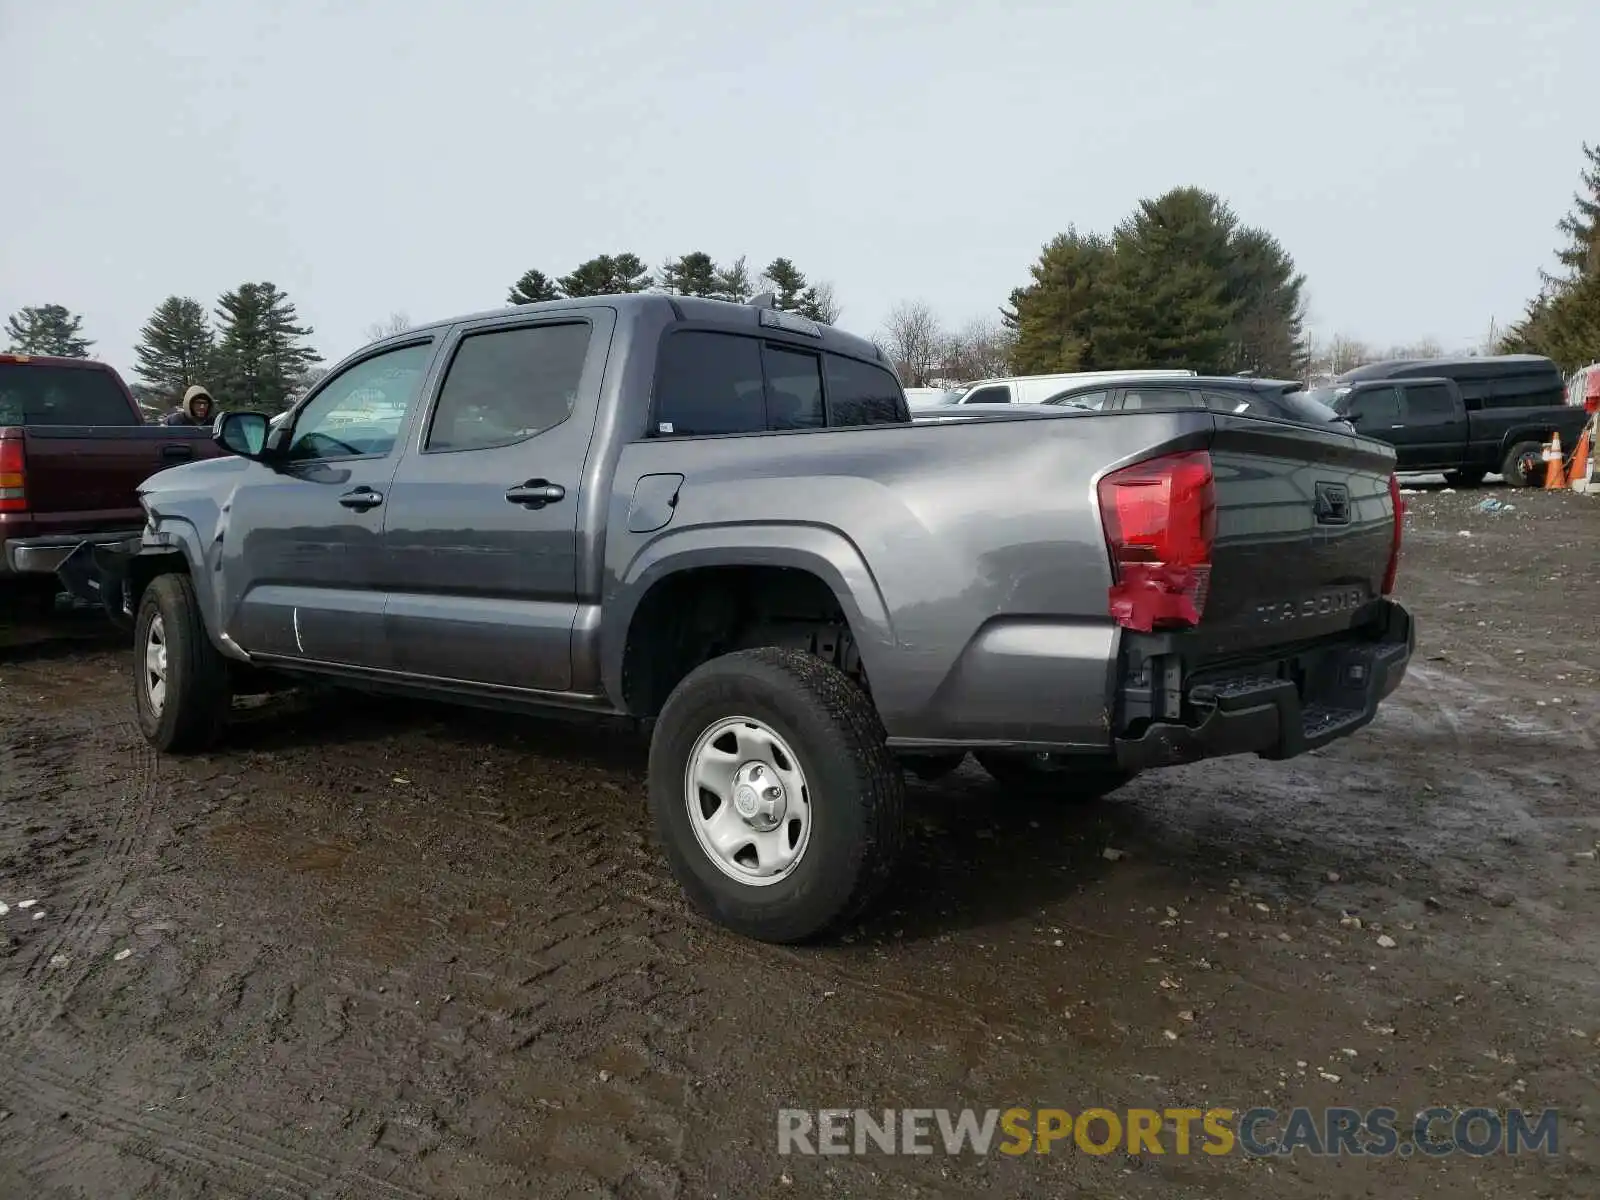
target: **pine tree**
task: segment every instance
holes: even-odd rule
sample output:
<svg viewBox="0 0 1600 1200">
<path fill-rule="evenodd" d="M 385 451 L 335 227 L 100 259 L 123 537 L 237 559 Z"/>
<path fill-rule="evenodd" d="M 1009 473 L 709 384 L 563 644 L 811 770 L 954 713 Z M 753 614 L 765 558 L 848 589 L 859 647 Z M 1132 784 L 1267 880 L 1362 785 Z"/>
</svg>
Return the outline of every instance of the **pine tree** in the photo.
<svg viewBox="0 0 1600 1200">
<path fill-rule="evenodd" d="M 1264 375 L 1294 376 L 1305 358 L 1303 280 L 1281 243 L 1262 230 L 1240 227 L 1232 210 L 1215 195 L 1195 188 L 1179 188 L 1145 201 L 1108 238 L 1072 228 L 1047 244 L 1032 270 L 1033 283 L 1014 291 L 1003 321 L 1016 333 L 1013 369 L 1031 373 L 1093 369 L 1176 367 L 1231 374 L 1248 368 Z"/>
<path fill-rule="evenodd" d="M 320 356 L 304 342 L 313 329 L 297 324 L 297 312 L 285 293 L 269 282 L 244 284 L 219 298 L 218 316 L 221 333 L 217 354 L 217 395 L 219 406 L 275 414 L 284 410 Z"/>
<path fill-rule="evenodd" d="M 1552 358 L 1565 370 L 1573 370 L 1600 359 L 1600 145 L 1593 147 L 1584 142 L 1581 149 L 1587 164 L 1579 173 L 1588 194 L 1575 195 L 1574 209 L 1556 226 L 1569 240 L 1556 254 L 1563 270 L 1559 275 L 1541 272 L 1542 286 L 1520 320 L 1512 325 L 1499 348 L 1502 352 L 1536 353 Z"/>
<path fill-rule="evenodd" d="M 695 251 L 668 262 L 662 269 L 659 282 L 663 289 L 672 294 L 701 297 L 712 297 L 718 294 L 719 280 L 716 266 L 710 255 L 700 251 Z"/>
<path fill-rule="evenodd" d="M 521 275 L 509 291 L 507 303 L 514 306 L 555 300 L 561 297 L 555 285 L 538 269 L 529 269 Z"/>
<path fill-rule="evenodd" d="M 203 306 L 197 301 L 188 297 L 170 296 L 159 304 L 142 330 L 135 351 L 137 361 L 136 372 L 144 387 L 143 394 L 164 407 L 176 406 L 189 386 L 207 382 L 215 359 L 215 336 Z"/>
<path fill-rule="evenodd" d="M 1099 321 L 1098 309 L 1110 271 L 1113 249 L 1109 239 L 1097 234 L 1080 234 L 1074 226 L 1048 243 L 1031 271 L 1033 283 L 1011 293 L 1011 310 L 1002 310 L 1003 324 L 1015 333 L 1011 369 L 1030 374 L 1097 368 L 1103 362 L 1097 352 L 1095 334 Z"/>
<path fill-rule="evenodd" d="M 1570 280 L 1600 273 L 1600 142 L 1592 147 L 1584 141 L 1581 151 L 1587 164 L 1579 170 L 1584 190 L 1574 194 L 1574 209 L 1558 223 L 1557 229 L 1568 237 L 1568 244 L 1556 253 Z"/>
<path fill-rule="evenodd" d="M 729 265 L 716 270 L 713 295 L 718 299 L 742 304 L 749 300 L 753 292 L 753 285 L 746 263 L 746 257 L 742 255 Z"/>
<path fill-rule="evenodd" d="M 77 358 L 87 358 L 89 349 L 95 342 L 81 336 L 82 318 L 58 303 L 36 306 L 26 306 L 9 317 L 6 328 L 10 349 L 18 353 Z"/>
<path fill-rule="evenodd" d="M 1223 365 L 1231 373 L 1249 370 L 1262 377 L 1295 378 L 1301 374 L 1309 352 L 1304 331 L 1304 276 L 1296 271 L 1292 259 L 1278 240 L 1262 229 L 1240 228 L 1229 239 L 1226 268 L 1228 298 L 1233 309 L 1231 360 Z"/>
<path fill-rule="evenodd" d="M 570 273 L 556 281 L 562 295 L 573 298 L 591 296 L 635 293 L 644 291 L 652 286 L 653 281 L 643 261 L 633 254 L 625 252 L 617 255 L 600 255 L 581 264 Z"/>
<path fill-rule="evenodd" d="M 775 305 L 778 309 L 795 312 L 800 310 L 807 286 L 806 278 L 788 258 L 780 257 L 773 260 L 763 271 L 763 280 L 770 285 L 774 293 Z"/>
</svg>

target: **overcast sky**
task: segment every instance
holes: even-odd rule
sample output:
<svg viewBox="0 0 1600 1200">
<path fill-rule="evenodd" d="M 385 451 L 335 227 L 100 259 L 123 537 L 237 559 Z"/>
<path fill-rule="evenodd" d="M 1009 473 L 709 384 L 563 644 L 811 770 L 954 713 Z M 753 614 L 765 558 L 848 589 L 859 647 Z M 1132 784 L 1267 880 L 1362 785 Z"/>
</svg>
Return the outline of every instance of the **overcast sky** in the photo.
<svg viewBox="0 0 1600 1200">
<path fill-rule="evenodd" d="M 205 301 L 244 280 L 271 280 L 288 291 L 329 359 L 355 348 L 367 326 L 398 309 L 417 321 L 495 306 L 526 267 L 557 275 L 598 252 L 633 250 L 652 265 L 693 248 L 761 265 L 780 254 L 836 286 L 844 328 L 870 334 L 898 298 L 925 298 L 951 323 L 995 311 L 1050 237 L 1070 225 L 1107 230 L 1140 198 L 1186 183 L 1211 189 L 1282 240 L 1308 278 L 1314 328 L 1385 343 L 1432 335 L 1454 349 L 1518 314 L 1559 238 L 1554 229 L 1578 181 L 1581 140 L 1600 141 L 1600 4 L 1592 0 L 1503 0 L 1010 2 L 998 0 L 551 3 L 547 0 L 0 0 L 0 313 L 53 301 L 82 313 L 98 354 L 123 368 L 151 307 L 174 292 Z"/>
</svg>

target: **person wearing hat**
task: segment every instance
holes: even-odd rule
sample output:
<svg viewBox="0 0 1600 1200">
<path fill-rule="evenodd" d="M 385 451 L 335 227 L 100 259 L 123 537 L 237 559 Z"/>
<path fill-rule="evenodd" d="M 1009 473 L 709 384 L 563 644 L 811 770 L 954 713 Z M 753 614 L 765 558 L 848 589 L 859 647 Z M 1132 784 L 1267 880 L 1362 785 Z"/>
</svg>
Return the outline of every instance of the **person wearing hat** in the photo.
<svg viewBox="0 0 1600 1200">
<path fill-rule="evenodd" d="M 169 426 L 197 426 L 210 424 L 214 408 L 214 400 L 208 390 L 200 384 L 189 386 L 184 395 L 182 404 L 164 419 L 163 424 Z"/>
</svg>

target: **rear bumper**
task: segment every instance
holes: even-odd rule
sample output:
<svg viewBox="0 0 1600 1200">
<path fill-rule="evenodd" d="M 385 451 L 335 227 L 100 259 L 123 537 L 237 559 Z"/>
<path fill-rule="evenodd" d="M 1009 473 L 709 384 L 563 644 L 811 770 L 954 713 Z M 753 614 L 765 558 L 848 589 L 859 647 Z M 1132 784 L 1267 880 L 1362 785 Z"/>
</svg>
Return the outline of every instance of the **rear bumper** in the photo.
<svg viewBox="0 0 1600 1200">
<path fill-rule="evenodd" d="M 1163 767 L 1231 754 L 1252 753 L 1271 759 L 1285 759 L 1310 751 L 1357 731 L 1373 719 L 1380 704 L 1401 684 L 1415 649 L 1415 626 L 1409 611 L 1394 601 L 1384 601 L 1376 621 L 1361 635 L 1314 646 L 1275 660 L 1210 677 L 1203 674 L 1184 686 L 1180 718 L 1145 722 L 1136 734 L 1113 739 L 1117 763 L 1129 769 Z"/>
<path fill-rule="evenodd" d="M 56 535 L 7 539 L 0 546 L 0 575 L 54 575 L 72 553 L 83 543 L 99 546 L 111 545 L 139 538 L 140 530 L 134 529 L 95 532 L 87 534 Z"/>
</svg>

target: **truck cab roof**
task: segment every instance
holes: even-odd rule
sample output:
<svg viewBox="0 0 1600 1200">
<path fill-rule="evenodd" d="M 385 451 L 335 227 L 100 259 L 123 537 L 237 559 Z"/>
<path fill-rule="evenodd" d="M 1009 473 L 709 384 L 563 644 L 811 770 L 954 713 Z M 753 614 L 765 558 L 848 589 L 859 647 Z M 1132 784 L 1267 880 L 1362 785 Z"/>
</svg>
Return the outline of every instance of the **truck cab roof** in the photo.
<svg viewBox="0 0 1600 1200">
<path fill-rule="evenodd" d="M 624 317 L 631 312 L 652 312 L 673 322 L 707 328 L 716 327 L 740 331 L 800 334 L 815 341 L 819 348 L 892 367 L 885 353 L 872 341 L 796 314 L 770 307 L 698 297 L 669 295 L 660 293 L 632 293 L 561 299 L 533 304 L 491 309 L 455 316 L 412 328 L 382 340 L 400 342 L 415 339 L 420 333 L 439 334 L 459 324 L 503 316 L 510 312 L 555 312 L 594 307 L 612 308 Z"/>
</svg>

